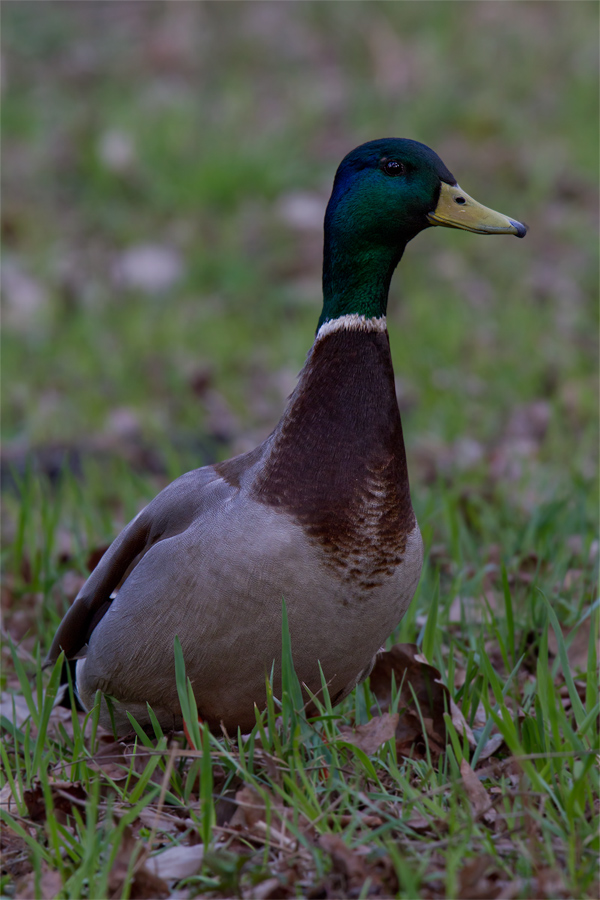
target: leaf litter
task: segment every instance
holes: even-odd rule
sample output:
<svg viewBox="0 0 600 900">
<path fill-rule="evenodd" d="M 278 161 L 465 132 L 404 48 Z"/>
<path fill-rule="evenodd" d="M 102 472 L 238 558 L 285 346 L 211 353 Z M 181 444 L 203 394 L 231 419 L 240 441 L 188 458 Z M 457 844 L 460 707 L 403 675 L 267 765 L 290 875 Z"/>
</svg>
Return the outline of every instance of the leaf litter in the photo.
<svg viewBox="0 0 600 900">
<path fill-rule="evenodd" d="M 379 654 L 370 677 L 370 685 L 381 709 L 388 709 L 392 700 L 392 678 L 400 689 L 397 708 L 398 714 L 393 733 L 386 736 L 380 742 L 395 736 L 397 754 L 404 756 L 425 758 L 425 744 L 435 759 L 439 757 L 447 743 L 447 730 L 445 715 L 450 714 L 451 720 L 458 733 L 465 736 L 470 746 L 475 750 L 479 742 L 458 706 L 452 699 L 448 688 L 443 684 L 439 670 L 429 664 L 415 644 L 397 644 L 389 650 Z M 380 729 L 387 734 L 393 717 L 385 716 L 374 717 L 368 724 L 357 729 L 354 737 L 344 738 L 361 747 L 360 736 L 367 728 L 367 736 L 378 734 Z M 483 760 L 488 758 L 502 746 L 504 740 L 500 734 L 492 734 L 480 751 L 479 758 Z M 487 718 L 479 724 L 484 726 Z"/>
<path fill-rule="evenodd" d="M 293 808 L 278 793 L 246 783 L 213 761 L 215 820 L 211 850 L 207 855 L 199 834 L 201 778 L 196 777 L 186 802 L 178 808 L 150 802 L 125 829 L 109 878 L 110 896 L 120 896 L 126 881 L 133 897 L 187 896 L 183 887 L 176 887 L 187 880 L 209 879 L 213 896 L 225 896 L 232 885 L 242 897 L 288 897 L 300 889 L 312 897 L 385 896 L 398 891 L 398 873 L 391 857 L 368 838 L 384 827 L 399 842 L 427 840 L 435 844 L 443 841 L 449 825 L 440 810 L 425 815 L 406 802 L 372 801 L 368 778 L 351 814 L 336 808 L 341 796 L 322 815 L 318 828 L 310 815 Z M 449 723 L 471 751 L 479 750 L 475 770 L 464 757 L 460 763 L 460 786 L 473 819 L 500 840 L 508 828 L 506 815 L 497 804 L 520 796 L 522 771 L 518 763 L 496 758 L 505 751 L 504 738 L 494 723 L 481 747 L 481 735 L 489 720 L 481 699 L 467 720 L 437 668 L 430 664 L 416 644 L 397 644 L 379 654 L 369 680 L 373 703 L 367 721 L 357 721 L 350 715 L 336 725 L 333 744 L 343 753 L 361 752 L 374 762 L 392 745 L 399 760 L 439 765 L 449 742 Z M 86 751 L 85 766 L 90 778 L 99 780 L 101 809 L 119 820 L 130 808 L 118 794 L 145 778 L 146 790 L 165 786 L 163 768 L 145 776 L 155 751 L 132 737 L 117 738 L 97 728 L 93 752 Z M 61 827 L 75 834 L 76 813 L 85 818 L 90 782 L 66 780 L 72 764 L 60 763 L 49 771 L 46 795 L 38 779 L 15 797 L 8 783 L 1 789 L 0 807 L 45 841 L 48 807 Z M 43 861 L 37 873 L 32 870 L 31 851 L 23 836 L 8 827 L 4 846 L 5 872 L 18 881 L 16 897 L 35 890 L 42 896 L 54 896 L 59 875 Z M 462 897 L 506 897 L 523 895 L 524 882 L 511 878 L 484 854 L 467 862 L 457 875 Z M 9 671 L 7 687 L 2 694 L 0 712 L 9 721 L 35 738 L 37 726 L 29 720 L 29 706 Z M 572 674 L 585 673 L 592 617 L 586 617 L 573 632 L 563 627 Z M 56 706 L 48 723 L 48 738 L 54 741 L 74 740 L 72 711 Z M 255 747 L 255 760 L 273 783 L 281 785 L 285 767 L 279 754 Z M 72 598 L 83 578 L 68 568 L 62 578 L 62 592 Z M 565 711 L 572 715 L 572 697 L 566 683 L 558 682 L 556 691 Z M 329 862 L 328 874 L 318 877 L 313 855 L 318 849 Z M 430 857 L 430 897 L 441 896 L 432 873 L 444 865 Z M 91 720 L 76 716 L 87 748 L 91 747 Z M 526 575 L 540 566 L 531 554 L 523 559 L 517 572 Z M 536 885 L 560 884 L 550 870 L 539 869 Z M 463 687 L 467 670 L 459 664 L 454 667 L 454 693 Z M 105 550 L 104 545 L 88 555 L 87 568 L 93 569 Z M 16 648 L 17 656 L 31 666 L 35 661 L 23 644 Z M 551 659 L 558 654 L 557 638 L 551 629 L 548 644 Z M 336 829 L 349 830 L 362 841 L 354 847 Z M 498 672 L 504 665 L 495 642 L 489 642 Z M 586 680 L 575 676 L 574 684 L 583 702 L 586 692 Z M 15 607 L 10 586 L 7 606 L 9 627 Z M 491 547 L 488 580 L 497 569 L 495 551 Z M 194 763 L 183 752 L 183 779 Z M 256 854 L 265 852 L 268 862 L 256 869 Z M 581 541 L 570 541 L 574 554 L 585 552 Z M 395 786 L 385 774 L 379 774 L 394 796 Z M 186 741 L 177 733 L 169 738 L 181 747 Z M 62 549 L 62 562 L 68 567 L 72 557 Z M 327 765 L 321 769 L 322 780 L 330 777 Z M 227 854 L 237 863 L 223 867 Z M 439 561 L 445 558 L 441 545 L 436 551 Z M 515 846 L 508 840 L 507 853 L 512 854 Z M 456 627 L 450 610 L 449 627 Z"/>
<path fill-rule="evenodd" d="M 449 829 L 442 811 L 425 816 L 391 790 L 386 799 L 372 800 L 368 778 L 357 795 L 358 803 L 350 814 L 334 808 L 323 810 L 320 827 L 312 817 L 263 784 L 245 783 L 213 759 L 215 819 L 211 849 L 207 854 L 200 835 L 202 781 L 197 775 L 187 801 L 174 807 L 171 801 L 150 802 L 126 827 L 108 879 L 110 897 L 119 897 L 127 882 L 131 898 L 188 896 L 178 885 L 200 879 L 212 896 L 227 896 L 232 884 L 241 897 L 288 897 L 300 890 L 314 897 L 391 896 L 399 890 L 398 871 L 391 856 L 368 838 L 384 826 L 398 843 L 427 839 L 435 846 Z M 377 766 L 384 747 L 393 745 L 398 756 L 416 764 L 439 764 L 449 741 L 449 722 L 472 751 L 480 744 L 478 736 L 487 721 L 481 702 L 469 724 L 435 666 L 428 662 L 416 644 L 398 644 L 379 654 L 369 680 L 374 703 L 367 722 L 339 721 L 330 747 L 338 747 L 343 756 L 360 750 Z M 505 741 L 494 725 L 473 769 L 466 757 L 460 761 L 460 778 L 453 789 L 462 791 L 473 821 L 499 838 L 506 832 L 506 814 L 499 815 L 498 803 L 509 795 L 499 778 L 518 796 L 523 772 L 517 760 L 495 758 Z M 99 780 L 101 808 L 118 822 L 131 806 L 118 797 L 125 784 L 130 788 L 144 776 L 156 751 L 130 736 L 118 739 L 98 727 L 94 752 L 86 755 L 87 776 Z M 27 824 L 38 837 L 45 833 L 48 809 L 65 830 L 76 833 L 76 812 L 84 819 L 90 790 L 85 782 L 64 780 L 69 767 L 61 764 L 49 775 L 46 793 L 38 779 L 15 800 L 7 786 L 3 788 L 0 806 L 15 815 L 24 802 L 27 815 L 16 820 Z M 461 897 L 517 897 L 523 894 L 524 882 L 508 878 L 496 859 L 483 853 L 466 862 L 457 874 Z M 6 832 L 6 871 L 19 880 L 16 896 L 26 896 L 33 886 L 30 850 L 19 833 Z M 185 779 L 202 753 L 186 750 L 184 736 L 176 732 L 169 739 L 178 759 L 178 777 Z M 287 769 L 279 755 L 256 748 L 255 756 L 277 785 Z M 36 884 L 41 896 L 55 896 L 58 876 L 43 862 Z M 49 732 L 59 738 L 58 724 L 69 724 L 71 712 L 56 706 L 50 717 Z M 443 863 L 430 856 L 429 891 L 421 896 L 442 897 L 433 874 Z M 163 769 L 157 767 L 146 780 L 147 790 L 167 787 Z M 314 855 L 318 849 L 329 862 L 327 874 L 317 877 Z M 349 829 L 362 840 L 355 846 L 342 834 Z M 541 886 L 551 879 L 551 874 L 540 871 L 536 877 Z M 265 851 L 267 862 L 256 869 L 256 854 Z M 25 708 L 14 723 L 21 729 L 26 718 Z M 464 669 L 456 668 L 458 687 L 464 680 Z M 20 710 L 24 698 L 14 694 L 15 710 Z M 229 756 L 237 758 L 234 746 L 227 742 Z M 379 772 L 382 783 L 390 782 L 383 770 Z M 88 721 L 85 742 L 91 747 Z M 322 777 L 331 778 L 328 767 Z"/>
</svg>

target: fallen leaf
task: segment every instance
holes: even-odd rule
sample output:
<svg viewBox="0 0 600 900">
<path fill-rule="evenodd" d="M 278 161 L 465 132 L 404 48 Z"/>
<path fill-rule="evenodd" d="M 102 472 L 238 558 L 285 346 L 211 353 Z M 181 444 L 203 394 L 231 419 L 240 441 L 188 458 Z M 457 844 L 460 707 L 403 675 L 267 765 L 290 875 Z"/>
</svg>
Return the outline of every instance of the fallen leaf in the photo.
<svg viewBox="0 0 600 900">
<path fill-rule="evenodd" d="M 252 887 L 252 900 L 279 900 L 293 896 L 295 892 L 292 886 L 287 884 L 283 883 L 281 879 L 276 877 L 266 879 L 259 884 Z"/>
<path fill-rule="evenodd" d="M 129 777 L 131 770 L 135 773 L 142 774 L 151 758 L 151 754 L 134 742 L 129 743 L 125 740 L 115 740 L 107 735 L 107 741 L 103 742 L 88 763 L 91 768 L 101 772 L 110 779 L 117 782 Z M 157 768 L 151 780 L 155 781 L 162 779 L 162 773 Z"/>
<path fill-rule="evenodd" d="M 332 871 L 321 884 L 308 895 L 315 897 L 356 897 L 360 896 L 377 897 L 390 897 L 398 895 L 398 880 L 395 868 L 389 856 L 363 844 L 355 848 L 348 846 L 339 834 L 324 833 L 318 840 L 319 846 L 331 857 Z"/>
<path fill-rule="evenodd" d="M 490 796 L 473 770 L 467 761 L 463 759 L 460 764 L 461 778 L 475 818 L 484 818 L 489 825 L 496 819 L 495 810 L 492 809 L 493 802 Z"/>
<path fill-rule="evenodd" d="M 470 746 L 475 747 L 477 746 L 477 742 L 472 730 L 460 709 L 453 700 L 450 700 L 450 711 L 452 723 L 459 734 L 466 736 Z"/>
<path fill-rule="evenodd" d="M 358 817 L 362 826 L 369 828 L 377 828 L 383 824 L 383 820 L 378 816 L 366 814 L 359 812 Z M 330 821 L 338 824 L 343 827 L 347 827 L 356 822 L 357 814 L 353 813 L 352 815 L 348 814 L 343 814 L 336 817 L 330 817 Z"/>
<path fill-rule="evenodd" d="M 563 875 L 557 868 L 542 868 L 537 874 L 537 886 L 536 897 L 551 897 L 555 898 L 572 896 L 565 886 Z"/>
<path fill-rule="evenodd" d="M 130 826 L 124 829 L 123 837 L 108 879 L 109 896 L 111 900 L 122 897 L 123 889 L 130 876 L 130 866 L 132 854 L 136 854 L 133 876 L 128 885 L 128 895 L 131 900 L 147 900 L 151 898 L 155 900 L 166 900 L 171 893 L 165 881 L 160 878 L 146 867 L 146 850 L 143 844 L 134 838 Z"/>
<path fill-rule="evenodd" d="M 474 749 L 478 746 L 479 740 L 474 734 L 472 729 L 467 722 L 462 712 L 453 700 L 450 700 L 450 707 L 452 723 L 459 734 L 466 736 L 470 747 Z M 505 738 L 500 734 L 496 733 L 491 735 L 479 754 L 479 760 L 483 761 L 495 753 L 503 743 Z M 486 725 L 486 719 L 479 723 L 483 728 Z"/>
<path fill-rule="evenodd" d="M 568 660 L 570 668 L 573 674 L 587 671 L 589 643 L 589 635 L 592 619 L 589 615 L 575 630 L 562 629 L 565 640 Z M 549 629 L 548 636 L 548 651 L 558 657 L 558 643 L 556 635 L 553 629 Z M 600 641 L 597 634 L 596 639 L 597 655 L 600 655 Z"/>
<path fill-rule="evenodd" d="M 52 709 L 48 723 L 47 736 L 50 739 L 63 740 L 64 734 L 73 740 L 74 736 L 74 728 L 71 708 L 57 703 Z M 78 711 L 79 728 L 88 739 L 92 732 L 92 724 L 91 717 L 87 717 L 83 711 Z M 59 781 L 64 776 L 64 772 L 70 768 L 69 763 L 64 759 L 53 767 L 53 772 Z M 67 704 L 69 696 L 68 685 L 61 685 L 57 698 L 65 697 Z"/>
<path fill-rule="evenodd" d="M 0 715 L 4 716 L 14 725 L 18 728 L 30 717 L 29 709 L 26 701 L 23 695 L 19 694 L 14 694 L 3 690 L 0 696 Z"/>
<path fill-rule="evenodd" d="M 367 869 L 364 859 L 351 849 L 338 834 L 326 833 L 319 837 L 319 846 L 329 854 L 332 860 L 334 870 L 342 876 L 348 889 L 361 887 L 367 876 Z"/>
<path fill-rule="evenodd" d="M 425 755 L 424 725 L 430 752 L 435 758 L 439 757 L 446 743 L 446 729 L 444 714 L 450 707 L 450 697 L 447 688 L 442 684 L 439 671 L 428 663 L 415 644 L 398 644 L 378 656 L 370 676 L 370 686 L 382 710 L 388 710 L 392 696 L 392 674 L 397 687 L 401 686 L 398 705 L 399 719 L 396 729 L 396 751 L 402 755 Z"/>
<path fill-rule="evenodd" d="M 264 800 L 256 790 L 248 785 L 244 785 L 236 794 L 235 799 L 237 806 L 236 810 L 231 818 L 229 823 L 231 827 L 244 827 L 251 828 L 259 821 L 265 821 L 266 817 L 266 809 Z"/>
<path fill-rule="evenodd" d="M 50 788 L 53 811 L 59 824 L 66 824 L 73 815 L 73 807 L 78 808 L 80 812 L 84 810 L 87 798 L 87 794 L 81 783 L 61 782 L 57 781 L 50 784 Z M 24 791 L 24 799 L 30 819 L 34 822 L 45 822 L 47 813 L 46 804 L 42 787 L 37 781 L 32 788 Z"/>
<path fill-rule="evenodd" d="M 204 852 L 203 845 L 198 844 L 192 846 L 180 845 L 171 847 L 164 851 L 147 859 L 144 866 L 153 876 L 164 881 L 181 880 L 198 873 L 202 867 Z"/>
<path fill-rule="evenodd" d="M 394 737 L 400 716 L 396 714 L 383 713 L 383 715 L 374 717 L 368 722 L 353 729 L 348 726 L 340 726 L 340 739 L 357 747 L 362 750 L 368 755 L 373 755 L 382 744 Z"/>
<path fill-rule="evenodd" d="M 162 833 L 176 833 L 185 829 L 184 820 L 180 817 L 163 812 L 157 815 L 157 810 L 151 807 L 148 807 L 140 811 L 138 818 L 141 824 L 152 830 Z"/>
<path fill-rule="evenodd" d="M 56 870 L 50 869 L 44 861 L 41 862 L 41 876 L 38 884 L 34 871 L 29 874 L 17 885 L 17 889 L 15 895 L 15 900 L 31 900 L 32 896 L 39 900 L 52 900 L 61 892 L 63 885 L 60 873 Z"/>
<path fill-rule="evenodd" d="M 413 815 L 404 823 L 413 830 L 419 833 L 429 832 L 433 830 L 433 823 L 430 818 L 420 815 Z"/>
<path fill-rule="evenodd" d="M 377 659 L 371 677 L 371 687 L 383 709 L 390 704 L 392 683 L 391 676 L 393 671 L 397 687 L 402 685 L 400 695 L 400 705 L 411 709 L 415 709 L 415 700 L 420 707 L 423 716 L 440 721 L 445 698 L 448 692 L 442 683 L 439 671 L 429 663 L 415 644 L 396 644 L 390 651 L 382 653 Z M 442 722 L 439 736 L 446 733 Z"/>
<path fill-rule="evenodd" d="M 118 741 L 111 740 L 110 743 L 102 744 L 88 763 L 89 767 L 104 774 L 108 778 L 113 781 L 117 782 L 126 778 L 128 773 L 128 766 L 125 759 L 124 750 L 124 745 Z"/>
<path fill-rule="evenodd" d="M 483 761 L 488 759 L 496 753 L 504 743 L 504 739 L 503 735 L 498 733 L 491 736 L 484 746 L 479 756 L 479 761 Z"/>
<path fill-rule="evenodd" d="M 2 858 L 2 870 L 7 872 L 13 877 L 18 878 L 24 876 L 30 872 L 32 868 L 30 860 L 30 853 L 27 843 L 21 836 L 17 834 L 4 822 L 0 831 L 0 846 Z"/>
<path fill-rule="evenodd" d="M 503 892 L 503 887 L 499 880 L 499 873 L 494 858 L 489 855 L 485 854 L 473 859 L 466 863 L 458 874 L 458 881 L 459 885 L 457 895 L 463 900 L 494 900 L 502 894 L 507 897 Z"/>
<path fill-rule="evenodd" d="M 19 805 L 11 790 L 9 783 L 7 782 L 0 790 L 0 809 L 5 811 L 14 815 L 19 815 Z M 18 784 L 14 786 L 18 789 Z"/>
</svg>

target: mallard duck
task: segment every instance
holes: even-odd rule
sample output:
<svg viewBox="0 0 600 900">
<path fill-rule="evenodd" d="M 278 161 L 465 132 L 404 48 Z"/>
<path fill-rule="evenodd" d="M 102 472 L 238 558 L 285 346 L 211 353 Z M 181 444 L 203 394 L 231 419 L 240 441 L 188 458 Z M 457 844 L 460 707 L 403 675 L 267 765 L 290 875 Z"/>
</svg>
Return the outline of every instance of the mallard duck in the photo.
<svg viewBox="0 0 600 900">
<path fill-rule="evenodd" d="M 111 696 L 116 729 L 130 730 L 126 710 L 142 724 L 148 724 L 147 702 L 163 727 L 176 728 L 182 723 L 174 673 L 174 638 L 178 634 L 201 718 L 214 728 L 251 730 L 255 722 L 254 706 L 265 704 L 265 681 L 275 660 L 275 693 L 281 651 L 282 597 L 286 603 L 294 662 L 299 679 L 315 693 L 321 691 L 320 661 L 334 705 L 371 671 L 375 655 L 406 612 L 420 578 L 423 553 L 422 540 L 411 502 L 403 436 L 386 324 L 389 283 L 408 242 L 423 230 L 436 224 L 483 234 L 525 235 L 527 226 L 482 206 L 464 192 L 436 153 L 413 139 L 382 139 L 365 143 L 346 155 L 337 171 L 324 222 L 323 305 L 314 343 L 276 430 L 254 451 L 186 473 L 166 488 L 121 532 L 88 579 L 57 630 L 46 661 L 51 664 L 64 649 L 67 659 L 76 659 L 76 691 L 84 708 L 92 708 L 97 690 Z M 100 722 L 109 728 L 112 716 L 102 703 Z"/>
</svg>

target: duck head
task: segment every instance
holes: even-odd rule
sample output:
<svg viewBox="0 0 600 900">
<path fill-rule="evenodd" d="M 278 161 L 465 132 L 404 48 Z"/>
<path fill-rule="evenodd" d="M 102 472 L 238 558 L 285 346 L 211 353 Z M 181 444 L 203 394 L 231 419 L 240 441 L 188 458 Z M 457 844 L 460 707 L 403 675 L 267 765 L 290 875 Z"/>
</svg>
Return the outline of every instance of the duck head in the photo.
<svg viewBox="0 0 600 900">
<path fill-rule="evenodd" d="M 408 242 L 424 229 L 436 225 L 470 231 L 481 234 L 512 234 L 523 238 L 527 230 L 525 225 L 478 203 L 460 188 L 454 176 L 435 152 L 423 144 L 413 140 L 389 138 L 365 143 L 348 154 L 338 168 L 325 218 L 324 268 L 323 272 L 324 308 L 320 323 L 344 314 L 357 313 L 368 317 L 384 315 L 390 280 Z"/>
</svg>

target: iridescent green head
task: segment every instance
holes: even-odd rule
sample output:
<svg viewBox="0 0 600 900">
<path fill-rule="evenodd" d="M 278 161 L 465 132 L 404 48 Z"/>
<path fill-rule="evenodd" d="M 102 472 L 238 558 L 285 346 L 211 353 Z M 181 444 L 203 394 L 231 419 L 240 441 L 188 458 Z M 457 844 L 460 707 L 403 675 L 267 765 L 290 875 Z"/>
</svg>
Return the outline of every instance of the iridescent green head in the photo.
<svg viewBox="0 0 600 900">
<path fill-rule="evenodd" d="M 434 151 L 423 144 L 409 139 L 384 138 L 361 145 L 346 156 L 338 168 L 325 218 L 324 268 L 323 273 L 324 307 L 319 324 L 342 315 L 353 313 L 373 317 L 385 315 L 390 280 L 408 242 L 422 230 L 433 225 L 442 225 L 486 234 L 501 233 L 524 236 L 527 229 L 521 223 L 481 206 L 459 188 L 454 177 Z"/>
</svg>

